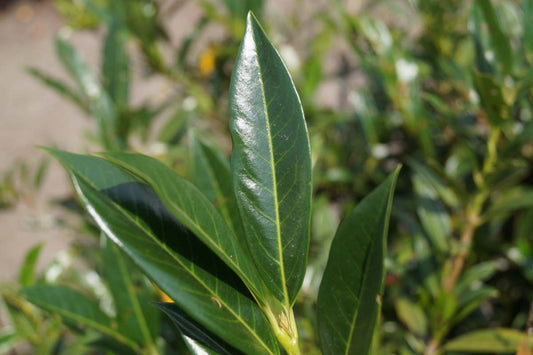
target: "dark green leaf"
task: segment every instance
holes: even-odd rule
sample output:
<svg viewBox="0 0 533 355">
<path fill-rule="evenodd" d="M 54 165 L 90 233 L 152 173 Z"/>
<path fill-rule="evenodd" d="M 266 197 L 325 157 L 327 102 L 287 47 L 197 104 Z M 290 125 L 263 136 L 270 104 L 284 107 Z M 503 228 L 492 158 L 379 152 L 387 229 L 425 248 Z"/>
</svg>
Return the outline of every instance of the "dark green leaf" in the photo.
<svg viewBox="0 0 533 355">
<path fill-rule="evenodd" d="M 200 141 L 196 134 L 190 133 L 190 140 L 192 156 L 192 160 L 194 165 L 194 180 L 195 184 L 210 201 L 215 205 L 235 234 L 241 238 L 244 236 L 244 231 L 240 216 L 231 181 L 232 177 L 228 160 L 215 150 Z"/>
<path fill-rule="evenodd" d="M 514 353 L 517 349 L 518 345 L 522 344 L 526 338 L 526 334 L 513 329 L 497 328 L 495 329 L 491 329 L 479 330 L 468 333 L 451 340 L 444 344 L 443 349 L 446 351 L 470 352 L 477 353 Z"/>
<path fill-rule="evenodd" d="M 113 328 L 112 321 L 108 316 L 101 311 L 97 303 L 81 293 L 62 286 L 50 285 L 36 285 L 23 289 L 21 292 L 29 301 L 42 308 L 53 313 L 58 314 L 67 321 L 79 326 L 86 326 L 92 328 L 105 334 L 128 346 L 133 349 L 138 350 L 138 347 L 133 340 L 125 338 Z"/>
<path fill-rule="evenodd" d="M 239 241 L 216 209 L 202 193 L 190 183 L 172 171 L 162 163 L 148 156 L 120 153 L 104 153 L 104 157 L 113 163 L 129 171 L 151 187 L 159 197 L 165 206 L 173 215 L 226 263 L 245 283 L 254 293 L 258 297 L 266 303 L 267 299 L 263 283 L 247 251 Z"/>
<path fill-rule="evenodd" d="M 384 277 L 385 242 L 387 233 L 394 189 L 399 171 L 399 167 L 375 190 L 363 199 L 341 223 L 333 241 L 328 261 L 318 295 L 317 312 L 318 330 L 323 354 L 356 354 L 361 355 L 369 353 L 380 306 Z"/>
<path fill-rule="evenodd" d="M 236 63 L 230 87 L 230 108 L 233 118 L 230 126 L 233 142 L 233 150 L 231 162 L 234 188 L 244 225 L 249 248 L 255 262 L 272 293 L 285 305 L 292 305 L 303 281 L 308 251 L 311 195 L 311 165 L 309 141 L 301 104 L 290 75 L 278 54 L 254 17 L 250 12 L 247 22 L 246 31 Z"/>
<path fill-rule="evenodd" d="M 173 303 L 155 303 L 159 308 L 168 315 L 183 335 L 192 339 L 222 355 L 226 354 L 228 355 L 241 353 L 240 352 L 220 338 L 210 332 L 192 319 L 175 304 Z"/>
<path fill-rule="evenodd" d="M 107 161 L 93 157 L 77 155 L 48 149 L 70 172 L 76 189 L 89 213 L 109 237 L 169 296 L 192 317 L 212 332 L 229 342 L 233 346 L 247 353 L 279 354 L 279 350 L 268 322 L 242 282 L 223 262 L 182 224 L 173 215 L 150 187 L 125 171 Z M 141 168 L 164 179 L 170 186 L 163 185 L 165 194 L 168 189 L 179 195 L 181 201 L 190 191 L 190 185 L 182 184 L 183 190 L 173 190 L 176 186 L 171 183 L 176 177 L 166 174 L 163 165 L 147 157 L 118 154 L 114 158 L 121 157 L 124 164 L 127 160 L 146 162 L 154 161 Z M 197 211 L 206 213 L 203 203 Z M 186 198 L 192 204 L 197 200 Z M 215 228 L 210 223 L 207 227 Z"/>
<path fill-rule="evenodd" d="M 25 259 L 21 268 L 19 275 L 19 284 L 23 287 L 32 285 L 35 281 L 35 267 L 41 250 L 43 245 L 44 244 L 40 243 L 29 250 L 26 254 Z"/>
</svg>

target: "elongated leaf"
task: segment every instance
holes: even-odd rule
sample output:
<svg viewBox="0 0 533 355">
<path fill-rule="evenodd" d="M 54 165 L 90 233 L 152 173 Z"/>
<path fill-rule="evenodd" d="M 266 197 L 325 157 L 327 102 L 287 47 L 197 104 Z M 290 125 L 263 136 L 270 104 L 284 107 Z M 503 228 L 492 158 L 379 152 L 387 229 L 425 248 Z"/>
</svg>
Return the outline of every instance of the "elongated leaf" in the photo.
<svg viewBox="0 0 533 355">
<path fill-rule="evenodd" d="M 123 334 L 131 339 L 135 339 L 145 346 L 153 346 L 153 341 L 152 334 L 145 314 L 153 309 L 145 302 L 143 306 L 147 309 L 144 310 L 139 299 L 139 294 L 135 289 L 130 275 L 135 271 L 128 267 L 127 261 L 121 254 L 117 246 L 107 240 L 103 251 L 104 271 L 109 289 L 113 297 L 116 310 L 116 320 L 118 324 L 118 330 Z"/>
<path fill-rule="evenodd" d="M 301 104 L 288 71 L 251 12 L 247 20 L 246 30 L 232 78 L 230 89 L 230 108 L 233 118 L 230 126 L 233 142 L 233 150 L 231 162 L 234 188 L 244 225 L 249 248 L 257 265 L 273 294 L 286 305 L 292 305 L 301 286 L 305 271 L 309 241 L 310 206 L 311 196 L 311 165 L 309 141 Z"/>
<path fill-rule="evenodd" d="M 76 82 L 80 90 L 89 104 L 89 109 L 92 115 L 97 121 L 101 140 L 106 149 L 116 149 L 122 147 L 124 142 L 119 141 L 115 134 L 117 122 L 117 113 L 111 99 L 102 87 L 100 82 L 92 70 L 86 64 L 75 49 L 67 42 L 58 37 L 56 39 L 56 47 L 58 55 L 64 66 Z"/>
<path fill-rule="evenodd" d="M 19 284 L 23 287 L 29 286 L 34 283 L 35 279 L 35 267 L 40 253 L 43 245 L 44 244 L 40 243 L 29 250 L 27 253 L 19 274 Z"/>
<path fill-rule="evenodd" d="M 59 80 L 48 75 L 34 68 L 29 68 L 28 73 L 42 82 L 46 85 L 54 90 L 71 101 L 75 104 L 86 113 L 89 109 L 84 101 L 75 90 Z"/>
<path fill-rule="evenodd" d="M 215 335 L 211 333 L 206 329 L 197 323 L 184 312 L 174 303 L 156 303 L 157 307 L 167 314 L 183 335 L 192 339 L 222 355 L 226 354 L 228 355 L 241 353 L 240 352 Z"/>
<path fill-rule="evenodd" d="M 102 155 L 108 160 L 127 170 L 149 185 L 157 194 L 165 206 L 176 218 L 199 238 L 231 268 L 259 298 L 266 302 L 264 285 L 247 251 L 238 240 L 214 206 L 209 202 L 205 196 L 190 183 L 172 171 L 162 163 L 152 158 L 140 155 L 120 153 L 106 153 Z"/>
<path fill-rule="evenodd" d="M 76 189 L 89 213 L 111 240 L 130 256 L 139 267 L 168 295 L 193 318 L 212 332 L 243 352 L 254 353 L 279 354 L 279 349 L 266 319 L 239 278 L 209 249 L 174 217 L 150 187 L 122 169 L 104 160 L 93 157 L 77 155 L 49 149 L 48 151 L 61 161 L 71 174 Z M 147 166 L 148 170 L 155 175 L 159 172 Z M 189 185 L 183 185 L 185 195 Z"/>
<path fill-rule="evenodd" d="M 489 329 L 474 331 L 458 337 L 447 342 L 443 347 L 444 350 L 449 351 L 476 353 L 513 353 L 517 350 L 518 346 L 524 342 L 526 338 L 525 334 L 514 329 L 500 328 Z"/>
<path fill-rule="evenodd" d="M 199 140 L 200 139 L 193 132 L 190 136 L 191 151 L 194 164 L 194 180 L 195 184 L 202 192 L 217 208 L 223 216 L 235 234 L 240 238 L 244 238 L 244 228 L 240 216 L 231 181 L 231 173 L 229 163 L 223 156 L 216 151 Z"/>
<path fill-rule="evenodd" d="M 114 17 L 109 26 L 108 33 L 105 42 L 103 54 L 103 61 L 102 65 L 103 73 L 103 84 L 106 91 L 118 107 L 126 107 L 128 103 L 130 82 L 130 63 L 128 55 L 125 48 L 126 40 L 123 26 L 118 18 Z"/>
<path fill-rule="evenodd" d="M 369 353 L 380 306 L 380 299 L 383 287 L 384 275 L 385 241 L 388 229 L 393 193 L 399 171 L 399 167 L 375 190 L 363 199 L 340 224 L 332 244 L 328 261 L 319 290 L 317 308 L 318 328 L 321 346 L 324 354 L 354 354 L 361 355 Z"/>
<path fill-rule="evenodd" d="M 105 334 L 111 337 L 135 350 L 139 349 L 133 340 L 125 338 L 113 328 L 111 319 L 101 311 L 97 303 L 81 293 L 62 286 L 50 285 L 37 285 L 23 289 L 21 292 L 29 301 L 44 309 L 58 314 L 66 320 L 75 324 L 92 328 Z"/>
</svg>

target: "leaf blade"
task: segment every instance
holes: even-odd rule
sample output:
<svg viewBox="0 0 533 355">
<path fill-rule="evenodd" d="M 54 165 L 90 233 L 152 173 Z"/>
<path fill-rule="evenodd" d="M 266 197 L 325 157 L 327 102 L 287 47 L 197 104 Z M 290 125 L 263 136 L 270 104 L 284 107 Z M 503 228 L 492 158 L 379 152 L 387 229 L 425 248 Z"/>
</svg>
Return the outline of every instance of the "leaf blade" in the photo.
<svg viewBox="0 0 533 355">
<path fill-rule="evenodd" d="M 319 291 L 317 309 L 318 330 L 323 354 L 366 354 L 370 351 L 374 328 L 377 318 L 384 277 L 384 251 L 394 188 L 399 171 L 399 167 L 375 190 L 363 199 L 341 223 L 332 244 L 328 261 Z"/>
<path fill-rule="evenodd" d="M 235 347 L 246 353 L 256 353 L 279 354 L 279 348 L 265 317 L 240 280 L 215 254 L 202 243 L 172 215 L 150 187 L 125 171 L 109 162 L 99 158 L 79 155 L 48 149 L 69 171 L 77 192 L 86 208 L 96 222 L 113 242 L 126 252 L 139 267 L 167 294 L 200 323 Z"/>
<path fill-rule="evenodd" d="M 249 248 L 258 268 L 264 271 L 262 275 L 273 294 L 286 305 L 292 305 L 303 281 L 308 251 L 311 195 L 311 167 L 309 141 L 301 104 L 290 76 L 278 53 L 269 41 L 256 19 L 249 12 L 246 30 L 232 78 L 230 89 L 230 108 L 233 118 L 230 124 L 233 146 L 231 162 L 234 188 L 244 224 Z"/>
<path fill-rule="evenodd" d="M 266 303 L 264 285 L 246 249 L 240 244 L 231 230 L 216 209 L 203 194 L 190 183 L 182 178 L 156 159 L 141 155 L 121 153 L 104 153 L 103 156 L 109 161 L 127 170 L 147 183 L 160 197 L 165 205 L 173 215 L 199 238 L 229 266 L 262 301 Z"/>
</svg>

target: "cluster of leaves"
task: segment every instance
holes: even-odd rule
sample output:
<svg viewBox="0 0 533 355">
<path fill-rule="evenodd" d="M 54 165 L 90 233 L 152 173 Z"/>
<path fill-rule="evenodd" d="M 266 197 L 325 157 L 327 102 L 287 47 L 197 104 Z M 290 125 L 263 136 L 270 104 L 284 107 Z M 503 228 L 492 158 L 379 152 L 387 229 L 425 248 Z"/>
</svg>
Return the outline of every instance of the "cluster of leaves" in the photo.
<svg viewBox="0 0 533 355">
<path fill-rule="evenodd" d="M 312 29 L 297 47 L 299 65 L 290 66 L 306 114 L 312 155 L 314 195 L 311 212 L 309 254 L 302 289 L 298 292 L 303 272 L 294 265 L 297 276 L 281 305 L 293 309 L 302 352 L 317 353 L 321 326 L 315 320 L 318 296 L 324 272 L 339 219 L 383 181 L 398 163 L 406 165 L 397 182 L 388 247 L 386 289 L 382 299 L 381 321 L 371 350 L 376 353 L 512 353 L 524 342 L 533 287 L 531 235 L 533 210 L 532 161 L 533 121 L 532 117 L 533 1 L 500 0 L 450 1 L 416 0 L 407 3 L 367 1 L 358 15 L 347 12 L 343 1 L 336 1 L 328 11 L 320 11 L 303 25 L 296 17 L 281 23 L 291 32 L 291 24 Z M 155 118 L 168 117 L 156 138 L 167 154 L 157 155 L 176 170 L 185 174 L 212 203 L 233 234 L 251 236 L 260 228 L 239 223 L 230 167 L 225 156 L 229 141 L 224 128 L 229 120 L 227 98 L 231 97 L 233 114 L 237 114 L 236 92 L 227 91 L 248 8 L 261 15 L 262 1 L 198 2 L 204 13 L 169 59 L 160 48 L 171 43 L 161 15 L 180 10 L 180 5 L 149 1 L 57 0 L 76 26 L 105 25 L 107 31 L 99 76 L 85 65 L 76 50 L 63 39 L 57 41 L 58 54 L 77 87 L 72 87 L 32 68 L 31 72 L 85 110 L 98 126 L 98 141 L 105 150 L 128 149 L 133 134 L 153 135 Z M 133 43 L 143 56 L 147 74 L 164 77 L 177 87 L 167 101 L 130 107 L 131 65 L 129 43 Z M 131 183 L 127 189 L 140 190 L 163 211 L 166 204 L 157 184 L 108 154 L 104 158 L 82 158 L 99 162 Z M 71 173 L 94 194 L 109 185 L 98 176 L 87 176 L 70 164 Z M 334 81 L 340 88 L 335 109 L 322 107 L 318 98 L 324 91 L 324 84 Z M 181 332 L 203 322 L 181 311 L 160 306 L 179 320 Z M 258 289 L 245 279 L 247 299 L 259 303 L 261 314 L 269 314 Z M 202 38 L 214 22 L 223 30 L 223 39 L 202 45 Z M 119 212 L 130 214 L 134 201 L 121 201 L 121 191 L 115 191 L 100 198 L 129 206 Z M 274 329 L 281 322 L 279 308 L 268 325 Z M 374 13 L 393 13 L 393 21 L 380 21 Z M 342 59 L 328 72 L 329 53 Z M 159 218 L 175 219 L 196 234 L 188 223 L 157 211 Z M 265 281 L 268 290 L 277 296 L 274 277 Z M 207 339 L 185 337 L 185 342 L 211 343 Z M 208 306 L 218 308 L 220 299 L 214 295 Z M 244 277 L 231 267 L 233 282 Z M 62 161 L 81 159 L 73 155 L 60 156 Z M 232 132 L 237 147 L 244 144 L 236 135 Z M 250 247 L 254 262 L 261 260 Z M 414 19 L 406 26 L 403 19 Z M 135 344 L 142 349 L 149 343 Z"/>
</svg>

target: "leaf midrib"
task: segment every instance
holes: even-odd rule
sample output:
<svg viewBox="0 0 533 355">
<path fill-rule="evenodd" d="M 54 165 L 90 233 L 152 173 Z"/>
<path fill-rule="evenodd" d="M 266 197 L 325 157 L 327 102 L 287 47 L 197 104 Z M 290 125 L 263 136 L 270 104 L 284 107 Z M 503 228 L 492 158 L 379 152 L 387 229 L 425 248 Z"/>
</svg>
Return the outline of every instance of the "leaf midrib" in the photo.
<svg viewBox="0 0 533 355">
<path fill-rule="evenodd" d="M 152 241 L 164 251 L 178 264 L 191 274 L 194 278 L 212 297 L 216 297 L 232 316 L 240 322 L 249 333 L 267 350 L 269 354 L 275 355 L 257 334 L 253 329 L 249 327 L 247 322 L 246 322 L 222 299 L 218 297 L 219 295 L 206 285 L 200 277 L 199 279 L 193 270 L 183 264 L 183 262 L 172 253 L 165 244 L 160 242 L 158 239 L 153 237 L 151 232 L 150 234 L 142 224 L 138 224 L 131 216 L 130 213 L 124 211 L 122 207 L 113 203 L 112 203 L 128 220 L 139 227 L 145 234 L 149 236 Z M 89 205 L 89 202 L 75 179 L 72 180 L 75 182 L 75 187 L 79 195 L 84 199 L 86 204 Z M 100 193 L 96 187 L 81 176 L 78 176 L 83 180 L 99 193 Z M 116 235 L 112 231 L 108 229 L 111 234 Z M 98 213 L 94 210 L 95 213 Z"/>
<path fill-rule="evenodd" d="M 259 292 L 260 290 L 259 285 L 256 285 L 243 270 L 237 262 L 239 259 L 239 253 L 235 253 L 234 257 L 228 255 L 221 245 L 215 242 L 203 228 L 196 221 L 192 219 L 173 201 L 169 198 L 165 192 L 160 189 L 153 179 L 139 171 L 135 167 L 122 165 L 120 161 L 108 155 L 105 156 L 115 164 L 117 164 L 143 181 L 153 188 L 158 196 L 163 196 L 164 198 L 180 215 L 184 219 L 198 232 L 207 240 L 208 240 L 218 256 L 222 256 L 224 261 L 242 279 L 247 287 L 252 289 L 252 293 L 254 297 L 261 297 L 263 293 Z M 218 233 L 217 223 L 212 221 L 214 227 Z M 232 247 L 235 252 L 237 243 L 232 243 Z M 230 233 L 233 233 L 230 227 L 226 225 Z M 255 265 L 249 262 L 250 269 Z M 213 215 L 209 214 L 210 218 L 213 219 Z M 222 222 L 225 222 L 222 217 Z"/>
<path fill-rule="evenodd" d="M 266 98 L 262 69 L 259 60 L 259 55 L 256 55 L 255 58 L 257 63 L 258 73 L 260 79 L 259 81 L 261 88 L 262 101 L 265 115 L 267 135 L 270 157 L 270 164 L 272 176 L 274 205 L 275 213 L 275 222 L 276 228 L 279 264 L 280 269 L 281 285 L 284 298 L 285 307 L 289 308 L 290 306 L 285 273 L 284 266 L 283 247 L 281 237 L 281 229 L 277 188 L 276 163 L 275 164 L 272 138 L 272 134 L 270 126 L 271 121 Z M 257 40 L 254 28 L 252 27 L 252 33 L 254 46 L 257 54 L 258 53 Z"/>
</svg>

